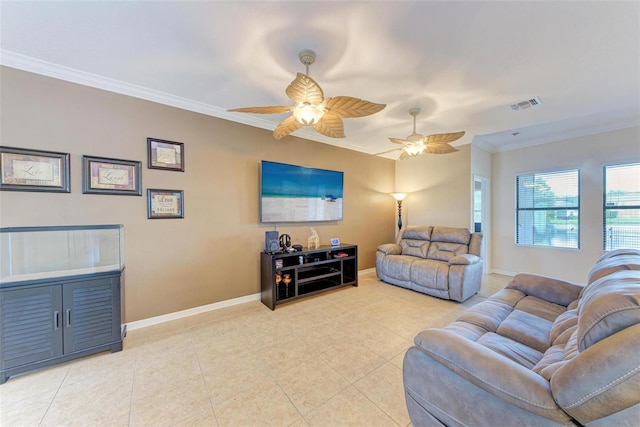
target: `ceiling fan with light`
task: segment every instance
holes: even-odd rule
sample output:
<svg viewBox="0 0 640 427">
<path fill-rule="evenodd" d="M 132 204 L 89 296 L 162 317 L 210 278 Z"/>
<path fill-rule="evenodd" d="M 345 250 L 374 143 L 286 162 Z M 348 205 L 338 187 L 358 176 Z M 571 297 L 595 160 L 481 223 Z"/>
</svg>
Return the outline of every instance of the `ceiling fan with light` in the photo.
<svg viewBox="0 0 640 427">
<path fill-rule="evenodd" d="M 227 111 L 249 113 L 266 114 L 293 113 L 275 128 L 273 134 L 276 139 L 280 139 L 304 126 L 310 126 L 323 135 L 334 138 L 345 138 L 342 118 L 348 118 L 368 116 L 381 110 L 387 105 L 373 103 L 368 101 L 346 96 L 341 96 L 325 99 L 322 89 L 309 75 L 309 66 L 315 62 L 316 56 L 312 50 L 304 49 L 299 54 L 299 59 L 306 67 L 306 74 L 298 73 L 294 81 L 287 87 L 285 92 L 290 99 L 296 103 L 292 106 L 274 106 L 235 108 Z"/>
<path fill-rule="evenodd" d="M 416 133 L 416 116 L 421 112 L 421 108 L 411 108 L 408 113 L 413 116 L 413 133 L 404 139 L 394 138 L 389 138 L 390 141 L 397 144 L 401 144 L 404 146 L 376 154 L 374 155 L 380 155 L 399 150 L 403 151 L 397 160 L 403 160 L 420 155 L 424 153 L 431 154 L 445 154 L 460 151 L 449 144 L 455 141 L 462 137 L 465 133 L 464 131 L 452 133 L 434 134 L 426 136 Z"/>
</svg>

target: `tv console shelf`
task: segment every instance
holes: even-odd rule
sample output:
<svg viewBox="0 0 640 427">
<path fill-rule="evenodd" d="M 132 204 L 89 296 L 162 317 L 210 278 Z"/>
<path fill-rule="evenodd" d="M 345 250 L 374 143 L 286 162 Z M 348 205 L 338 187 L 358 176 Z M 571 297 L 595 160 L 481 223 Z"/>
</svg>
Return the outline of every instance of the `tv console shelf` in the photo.
<svg viewBox="0 0 640 427">
<path fill-rule="evenodd" d="M 338 246 L 321 246 L 316 249 L 305 248 L 301 251 L 277 253 L 261 252 L 261 301 L 273 311 L 277 305 L 305 296 L 348 285 L 358 286 L 357 245 L 343 244 Z"/>
</svg>

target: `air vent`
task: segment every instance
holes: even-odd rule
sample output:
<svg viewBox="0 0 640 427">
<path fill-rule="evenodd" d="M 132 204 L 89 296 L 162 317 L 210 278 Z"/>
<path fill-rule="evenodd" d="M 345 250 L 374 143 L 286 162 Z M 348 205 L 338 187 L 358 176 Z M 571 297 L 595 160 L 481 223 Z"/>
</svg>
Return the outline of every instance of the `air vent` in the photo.
<svg viewBox="0 0 640 427">
<path fill-rule="evenodd" d="M 531 99 L 513 104 L 511 105 L 511 109 L 514 111 L 518 111 L 523 109 L 527 109 L 533 107 L 539 106 L 542 102 L 540 98 L 536 97 Z"/>
</svg>

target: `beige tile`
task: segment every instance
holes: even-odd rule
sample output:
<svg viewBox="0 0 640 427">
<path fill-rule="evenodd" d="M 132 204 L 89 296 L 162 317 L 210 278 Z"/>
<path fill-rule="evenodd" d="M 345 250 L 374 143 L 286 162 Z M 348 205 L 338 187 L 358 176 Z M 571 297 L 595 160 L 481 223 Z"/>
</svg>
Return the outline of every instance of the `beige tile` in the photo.
<svg viewBox="0 0 640 427">
<path fill-rule="evenodd" d="M 397 425 L 391 418 L 375 405 L 354 387 L 349 387 L 322 406 L 305 416 L 305 419 L 310 426 L 319 426 L 323 427 L 330 426 L 334 427 L 349 426 L 390 426 L 397 427 Z"/>
<path fill-rule="evenodd" d="M 371 373 L 354 384 L 357 389 L 397 423 L 402 427 L 410 423 L 409 415 L 406 407 L 403 384 L 402 369 L 390 363 L 386 363 Z"/>
<path fill-rule="evenodd" d="M 77 420 L 88 420 L 100 425 L 103 420 L 109 420 L 111 416 L 115 420 L 121 420 L 128 416 L 130 408 L 133 377 L 133 369 L 119 369 L 113 371 L 108 375 L 97 376 L 62 386 L 57 393 L 50 406 L 42 422 L 41 426 L 55 426 L 82 423 Z"/>
<path fill-rule="evenodd" d="M 209 408 L 204 411 L 197 414 L 179 423 L 175 424 L 176 427 L 199 427 L 201 426 L 214 427 L 218 426 L 218 424 L 214 414 L 212 408 Z"/>
<path fill-rule="evenodd" d="M 299 421 L 300 415 L 287 396 L 278 385 L 274 382 L 244 391 L 225 401 L 214 405 L 216 417 L 220 426 L 286 426 Z"/>
<path fill-rule="evenodd" d="M 349 382 L 332 368 L 321 357 L 317 357 L 301 362 L 291 369 L 281 374 L 274 376 L 276 380 L 302 415 L 303 415 L 314 409 L 327 401 L 342 390 L 349 386 Z"/>
<path fill-rule="evenodd" d="M 180 378 L 180 374 L 176 371 L 173 383 L 165 384 L 167 388 L 156 389 L 155 394 L 147 394 L 143 397 L 132 400 L 131 405 L 130 426 L 171 426 L 183 422 L 204 412 L 211 408 L 207 391 L 201 376 L 196 376 L 188 378 Z"/>
<path fill-rule="evenodd" d="M 14 376 L 9 378 L 6 383 L 0 386 L 0 409 L 4 409 L 7 405 L 11 405 L 15 402 L 25 399 L 37 394 L 41 394 L 49 391 L 55 393 L 62 384 L 70 368 L 70 362 L 64 364 L 45 368 L 35 371 Z"/>
<path fill-rule="evenodd" d="M 387 361 L 359 343 L 343 343 L 321 354 L 321 356 L 334 369 L 351 383 L 356 381 L 368 374 Z"/>
<path fill-rule="evenodd" d="M 317 348 L 307 342 L 291 337 L 289 339 L 274 343 L 257 350 L 257 354 L 261 357 L 262 363 L 268 370 L 274 374 L 282 373 L 297 365 L 302 361 L 312 358 L 318 354 Z"/>
<path fill-rule="evenodd" d="M 248 426 L 269 425 L 303 427 L 308 425 L 341 426 L 408 425 L 402 382 L 402 364 L 404 355 L 417 333 L 426 328 L 442 326 L 452 321 L 466 309 L 502 288 L 512 278 L 498 275 L 484 276 L 480 293 L 461 305 L 380 282 L 373 272 L 360 276 L 360 286 L 337 289 L 280 306 L 273 311 L 256 301 L 129 332 L 122 352 L 102 353 L 31 373 L 16 376 L 0 387 L 0 425 L 5 426 L 164 426 Z"/>
<path fill-rule="evenodd" d="M 56 390 L 54 389 L 40 393 L 36 393 L 26 396 L 23 395 L 21 399 L 13 399 L 10 401 L 4 399 L 0 399 L 0 426 L 18 426 L 22 427 L 39 426 L 55 396 Z M 10 383 L 4 383 L 0 388 L 5 386 Z"/>
<path fill-rule="evenodd" d="M 86 380 L 96 376 L 107 376 L 112 372 L 121 370 L 128 371 L 133 371 L 137 354 L 133 351 L 124 350 L 116 353 L 104 352 L 74 361 L 69 367 L 68 373 L 64 380 L 64 385 L 66 385 Z"/>
<path fill-rule="evenodd" d="M 256 354 L 246 353 L 235 356 L 237 357 L 215 359 L 202 364 L 203 375 L 210 399 L 213 404 L 217 404 L 243 392 L 253 389 L 258 388 L 263 385 L 273 383 L 273 379 L 267 369 L 262 365 L 262 361 Z"/>
</svg>

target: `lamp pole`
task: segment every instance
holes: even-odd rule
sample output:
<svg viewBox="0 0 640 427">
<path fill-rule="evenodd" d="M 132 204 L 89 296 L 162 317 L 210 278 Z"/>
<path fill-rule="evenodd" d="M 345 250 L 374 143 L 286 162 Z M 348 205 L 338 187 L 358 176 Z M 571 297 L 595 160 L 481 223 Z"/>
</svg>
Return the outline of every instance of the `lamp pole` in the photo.
<svg viewBox="0 0 640 427">
<path fill-rule="evenodd" d="M 402 226 L 401 208 L 402 204 L 402 200 L 397 200 L 398 208 L 398 230 L 401 230 Z"/>
<path fill-rule="evenodd" d="M 400 231 L 402 228 L 402 220 L 401 213 L 402 201 L 406 198 L 407 194 L 405 193 L 391 193 L 391 196 L 397 201 L 398 211 L 398 230 Z"/>
</svg>

